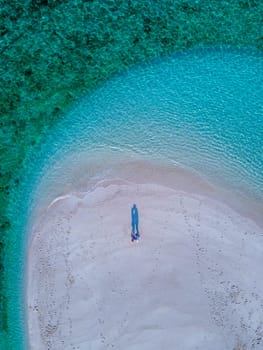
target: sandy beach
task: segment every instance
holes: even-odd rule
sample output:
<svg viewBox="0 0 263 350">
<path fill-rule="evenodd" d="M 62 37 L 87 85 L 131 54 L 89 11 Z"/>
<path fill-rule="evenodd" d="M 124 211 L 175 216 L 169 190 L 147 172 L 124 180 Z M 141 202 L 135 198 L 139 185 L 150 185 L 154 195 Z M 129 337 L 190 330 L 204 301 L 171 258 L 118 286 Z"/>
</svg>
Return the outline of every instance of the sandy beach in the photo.
<svg viewBox="0 0 263 350">
<path fill-rule="evenodd" d="M 71 349 L 94 350 L 100 349 L 155 350 L 163 349 L 194 350 L 224 350 L 263 349 L 263 281 L 262 277 L 263 255 L 263 231 L 261 225 L 217 200 L 206 192 L 188 191 L 155 183 L 140 183 L 118 179 L 100 181 L 88 192 L 71 193 L 53 200 L 46 209 L 34 220 L 28 252 L 27 273 L 27 312 L 30 349 Z M 139 208 L 141 240 L 133 244 L 130 239 L 130 208 L 134 202 Z"/>
</svg>

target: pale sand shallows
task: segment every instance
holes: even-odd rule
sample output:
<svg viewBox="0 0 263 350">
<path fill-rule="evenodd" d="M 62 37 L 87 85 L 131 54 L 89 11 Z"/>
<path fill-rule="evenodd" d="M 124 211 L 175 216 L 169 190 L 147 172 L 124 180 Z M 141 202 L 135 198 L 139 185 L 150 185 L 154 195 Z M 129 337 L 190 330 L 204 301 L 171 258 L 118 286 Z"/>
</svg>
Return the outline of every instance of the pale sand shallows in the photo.
<svg viewBox="0 0 263 350">
<path fill-rule="evenodd" d="M 249 219 L 216 201 L 200 194 L 195 195 L 153 184 L 135 184 L 121 181 L 101 183 L 90 192 L 82 196 L 72 195 L 55 201 L 34 224 L 28 255 L 27 288 L 28 322 L 30 349 L 79 349 L 86 350 L 109 349 L 134 350 L 198 350 L 224 350 L 263 349 L 263 235 L 262 228 Z M 130 208 L 133 203 L 137 204 L 140 216 L 141 240 L 137 243 L 130 243 Z"/>
</svg>

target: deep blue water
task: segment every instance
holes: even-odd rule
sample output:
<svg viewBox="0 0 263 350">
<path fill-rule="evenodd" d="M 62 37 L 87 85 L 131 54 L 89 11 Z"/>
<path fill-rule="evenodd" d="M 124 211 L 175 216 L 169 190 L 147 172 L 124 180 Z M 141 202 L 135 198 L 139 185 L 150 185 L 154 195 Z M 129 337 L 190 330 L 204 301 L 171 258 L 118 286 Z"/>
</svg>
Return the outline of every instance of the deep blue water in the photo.
<svg viewBox="0 0 263 350">
<path fill-rule="evenodd" d="M 23 191 L 16 198 L 17 204 L 13 211 L 16 229 L 25 233 L 15 244 L 21 256 L 15 259 L 10 257 L 10 262 L 14 267 L 14 275 L 9 284 L 19 286 L 23 281 L 15 277 L 23 275 L 19 269 L 24 270 L 29 218 L 36 205 L 40 202 L 42 197 L 50 199 L 78 186 L 78 180 L 84 181 L 95 174 L 89 167 L 90 158 L 100 154 L 107 170 L 107 162 L 112 153 L 128 158 L 139 157 L 158 160 L 197 171 L 208 180 L 213 183 L 244 194 L 252 201 L 262 202 L 263 186 L 263 58 L 261 53 L 254 51 L 242 51 L 226 49 L 206 49 L 190 50 L 137 67 L 113 78 L 98 89 L 80 99 L 54 131 L 49 135 L 40 153 L 32 155 L 29 161 L 28 172 L 25 176 Z M 19 288 L 12 292 L 15 301 Z M 18 333 L 22 329 L 18 323 Z M 17 310 L 14 306 L 14 318 Z M 21 267 L 17 266 L 20 259 Z M 42 180 L 42 186 L 37 186 Z M 24 315 L 21 309 L 22 321 Z"/>
</svg>

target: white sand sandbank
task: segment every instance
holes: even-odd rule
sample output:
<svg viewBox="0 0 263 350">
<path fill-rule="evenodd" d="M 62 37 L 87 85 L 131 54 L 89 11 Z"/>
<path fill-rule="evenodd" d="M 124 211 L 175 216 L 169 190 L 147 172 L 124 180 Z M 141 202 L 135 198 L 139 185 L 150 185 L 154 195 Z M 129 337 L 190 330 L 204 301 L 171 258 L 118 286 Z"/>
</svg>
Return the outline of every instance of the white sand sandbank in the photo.
<svg viewBox="0 0 263 350">
<path fill-rule="evenodd" d="M 193 194 L 154 184 L 138 184 L 122 181 L 105 181 L 98 184 L 91 192 L 80 195 L 69 195 L 54 201 L 34 224 L 28 255 L 27 288 L 28 325 L 30 349 L 52 349 L 56 350 L 75 349 L 89 350 L 106 349 L 137 350 L 213 350 L 263 349 L 263 230 L 258 224 L 215 200 L 199 194 Z M 134 202 L 139 208 L 141 240 L 137 243 L 130 243 L 130 208 Z"/>
</svg>

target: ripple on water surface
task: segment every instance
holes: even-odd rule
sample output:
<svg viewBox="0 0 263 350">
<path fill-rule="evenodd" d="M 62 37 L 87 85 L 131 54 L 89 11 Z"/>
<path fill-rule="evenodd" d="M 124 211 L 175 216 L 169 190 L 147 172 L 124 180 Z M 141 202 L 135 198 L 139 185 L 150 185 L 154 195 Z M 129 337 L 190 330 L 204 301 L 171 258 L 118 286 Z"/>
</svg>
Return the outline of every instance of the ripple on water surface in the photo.
<svg viewBox="0 0 263 350">
<path fill-rule="evenodd" d="M 99 89 L 84 97 L 69 111 L 67 116 L 50 137 L 43 151 L 45 166 L 45 178 L 50 184 L 54 194 L 62 194 L 65 183 L 71 182 L 72 187 L 76 186 L 79 179 L 75 169 L 89 169 L 89 159 L 99 152 L 113 151 L 128 157 L 140 156 L 149 159 L 159 159 L 168 163 L 190 168 L 202 174 L 214 183 L 251 195 L 255 199 L 261 199 L 263 188 L 263 162 L 262 149 L 263 121 L 262 107 L 263 93 L 263 66 L 262 53 L 227 49 L 201 49 L 186 51 L 167 58 L 160 59 L 149 64 L 133 68 L 126 73 L 111 79 Z"/>
</svg>

